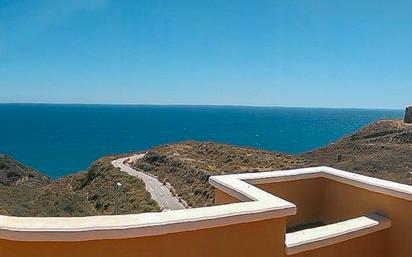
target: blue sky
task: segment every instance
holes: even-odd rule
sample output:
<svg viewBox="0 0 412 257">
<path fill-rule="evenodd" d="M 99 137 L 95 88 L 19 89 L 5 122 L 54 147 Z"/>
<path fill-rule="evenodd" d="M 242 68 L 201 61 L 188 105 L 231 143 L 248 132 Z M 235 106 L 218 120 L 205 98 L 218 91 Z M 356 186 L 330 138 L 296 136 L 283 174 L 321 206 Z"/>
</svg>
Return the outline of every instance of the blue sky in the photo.
<svg viewBox="0 0 412 257">
<path fill-rule="evenodd" d="M 92 0 L 58 1 L 46 0 L 32 1 L 0 0 L 0 102 L 98 103 L 153 104 L 209 104 L 336 107 L 401 108 L 411 103 L 412 67 L 412 1 L 316 0 L 286 0 L 234 1 L 224 0 L 126 1 Z"/>
</svg>

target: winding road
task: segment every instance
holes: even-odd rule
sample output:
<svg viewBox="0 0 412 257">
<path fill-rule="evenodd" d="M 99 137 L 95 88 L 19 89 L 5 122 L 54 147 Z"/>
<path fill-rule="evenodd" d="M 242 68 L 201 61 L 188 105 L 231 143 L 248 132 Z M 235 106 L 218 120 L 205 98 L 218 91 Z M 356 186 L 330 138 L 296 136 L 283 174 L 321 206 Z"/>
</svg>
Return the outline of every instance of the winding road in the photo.
<svg viewBox="0 0 412 257">
<path fill-rule="evenodd" d="M 144 157 L 145 154 L 138 154 L 133 156 L 117 159 L 112 161 L 112 165 L 119 168 L 123 171 L 127 173 L 132 176 L 136 176 L 142 180 L 145 184 L 146 189 L 150 194 L 153 200 L 155 200 L 163 210 L 170 210 L 185 209 L 185 206 L 180 202 L 178 198 L 173 196 L 169 188 L 161 183 L 158 179 L 143 172 L 132 168 L 126 162 L 137 160 Z"/>
</svg>

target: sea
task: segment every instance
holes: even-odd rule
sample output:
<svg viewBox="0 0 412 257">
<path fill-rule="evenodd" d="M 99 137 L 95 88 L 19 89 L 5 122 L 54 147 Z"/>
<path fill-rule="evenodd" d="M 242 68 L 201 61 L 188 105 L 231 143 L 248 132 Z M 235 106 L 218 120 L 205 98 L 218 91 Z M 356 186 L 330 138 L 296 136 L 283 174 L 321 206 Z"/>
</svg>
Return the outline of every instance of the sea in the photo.
<svg viewBox="0 0 412 257">
<path fill-rule="evenodd" d="M 139 105 L 74 105 L 52 104 L 0 104 L 0 153 L 6 154 L 19 161 L 53 178 L 57 178 L 75 172 L 87 169 L 91 162 L 105 155 L 145 150 L 155 146 L 188 140 L 211 141 L 293 154 L 298 154 L 328 145 L 370 123 L 380 119 L 393 118 L 402 118 L 404 110 L 303 108 L 265 107 L 225 106 L 173 106 Z"/>
</svg>

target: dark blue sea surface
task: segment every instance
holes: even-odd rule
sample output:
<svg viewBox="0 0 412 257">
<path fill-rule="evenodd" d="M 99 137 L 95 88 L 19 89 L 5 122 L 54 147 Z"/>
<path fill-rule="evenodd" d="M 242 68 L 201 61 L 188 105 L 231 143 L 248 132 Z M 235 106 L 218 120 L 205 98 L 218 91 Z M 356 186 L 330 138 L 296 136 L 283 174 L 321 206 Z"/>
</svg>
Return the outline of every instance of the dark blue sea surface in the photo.
<svg viewBox="0 0 412 257">
<path fill-rule="evenodd" d="M 102 105 L 48 105 L 26 104 L 0 104 L 0 153 L 4 153 L 54 178 L 81 170 L 85 170 L 92 161 L 104 155 L 147 149 L 162 144 L 190 140 L 212 141 L 296 154 L 324 146 L 344 136 L 352 133 L 364 125 L 383 118 L 402 118 L 402 110 L 331 109 L 317 108 L 238 107 L 204 106 L 124 106 Z"/>
</svg>

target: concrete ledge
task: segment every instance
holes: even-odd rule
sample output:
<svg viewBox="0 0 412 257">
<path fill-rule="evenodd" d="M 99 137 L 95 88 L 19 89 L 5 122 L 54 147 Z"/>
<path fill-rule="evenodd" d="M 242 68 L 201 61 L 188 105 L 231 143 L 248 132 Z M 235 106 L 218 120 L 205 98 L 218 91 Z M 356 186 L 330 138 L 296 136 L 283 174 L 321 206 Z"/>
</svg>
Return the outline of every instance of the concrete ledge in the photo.
<svg viewBox="0 0 412 257">
<path fill-rule="evenodd" d="M 391 227 L 391 222 L 389 219 L 377 214 L 372 214 L 370 215 L 356 218 L 332 224 L 304 230 L 286 234 L 286 254 L 290 255 L 323 247 L 335 244 L 358 237 L 386 229 Z"/>
<path fill-rule="evenodd" d="M 244 202 L 200 208 L 177 210 L 165 212 L 124 215 L 91 216 L 87 217 L 22 217 L 0 216 L 0 238 L 18 241 L 82 241 L 102 239 L 117 239 L 159 235 L 187 231 L 217 227 L 243 223 L 288 216 L 296 213 L 296 206 L 291 203 L 266 192 L 235 177 L 222 177 L 221 183 L 226 187 L 231 189 L 231 194 Z"/>
<path fill-rule="evenodd" d="M 407 200 L 412 202 L 412 186 L 376 178 L 366 176 L 354 173 L 344 171 L 324 166 L 316 167 L 288 170 L 274 171 L 267 172 L 235 174 L 211 177 L 209 181 L 215 186 L 224 191 L 224 187 L 220 185 L 221 178 L 235 177 L 241 180 L 254 185 L 286 181 L 300 180 L 314 178 L 325 178 L 329 179 L 361 188 L 371 191 Z"/>
</svg>

